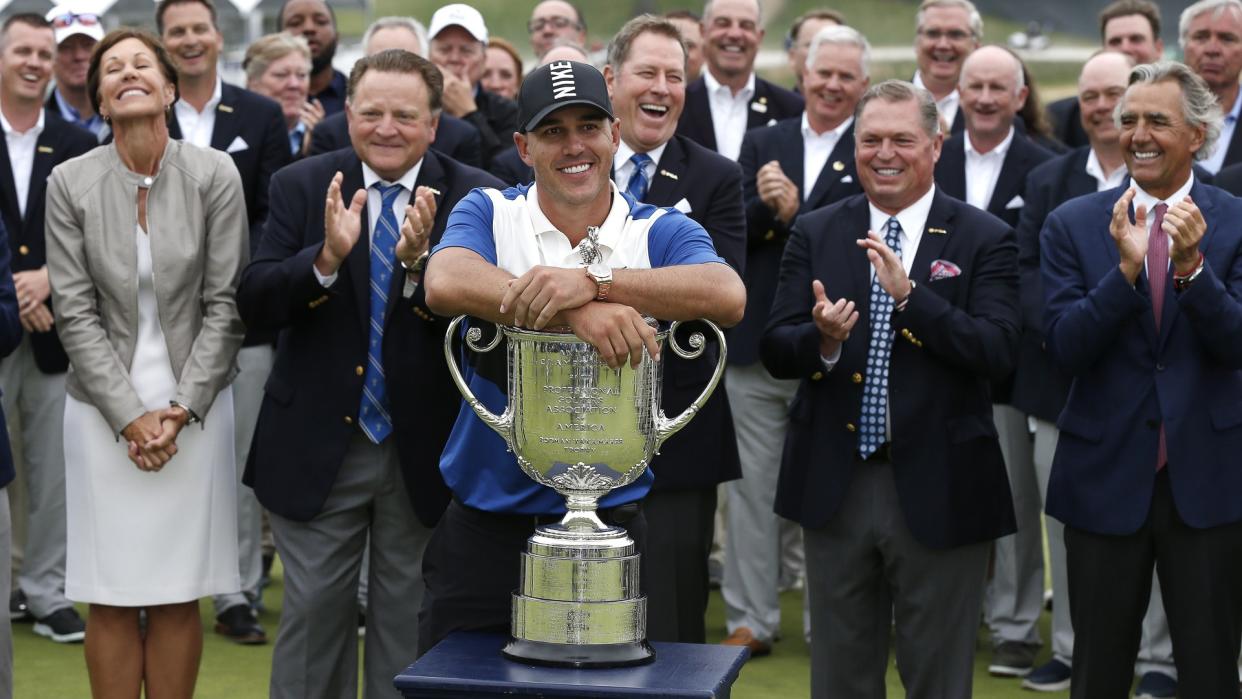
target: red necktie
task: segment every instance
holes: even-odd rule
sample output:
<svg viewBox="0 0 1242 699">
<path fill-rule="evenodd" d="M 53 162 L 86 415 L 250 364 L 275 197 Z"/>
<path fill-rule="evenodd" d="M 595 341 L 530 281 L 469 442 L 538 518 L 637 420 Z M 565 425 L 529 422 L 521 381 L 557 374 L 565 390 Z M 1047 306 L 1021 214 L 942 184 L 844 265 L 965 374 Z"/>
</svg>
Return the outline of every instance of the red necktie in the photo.
<svg viewBox="0 0 1242 699">
<path fill-rule="evenodd" d="M 1168 207 L 1166 203 L 1160 203 L 1153 208 L 1153 222 L 1149 234 L 1147 259 L 1147 271 L 1151 295 L 1153 314 L 1158 335 L 1160 331 L 1165 288 L 1168 275 L 1169 253 L 1168 236 L 1162 231 L 1162 223 Z M 1163 421 L 1159 428 L 1156 467 L 1157 472 L 1167 464 L 1167 449 L 1166 438 Z"/>
</svg>

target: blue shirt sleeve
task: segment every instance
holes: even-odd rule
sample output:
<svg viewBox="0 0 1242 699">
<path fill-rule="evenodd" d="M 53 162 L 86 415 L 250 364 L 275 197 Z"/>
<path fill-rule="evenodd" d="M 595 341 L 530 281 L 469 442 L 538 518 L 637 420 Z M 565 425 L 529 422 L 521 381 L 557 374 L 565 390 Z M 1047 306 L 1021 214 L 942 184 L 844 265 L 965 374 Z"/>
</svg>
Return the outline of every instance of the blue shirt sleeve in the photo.
<svg viewBox="0 0 1242 699">
<path fill-rule="evenodd" d="M 669 266 L 698 264 L 711 262 L 726 263 L 717 253 L 710 237 L 700 224 L 676 210 L 669 210 L 654 222 L 648 233 L 648 251 L 650 263 L 653 268 Z"/>
<path fill-rule="evenodd" d="M 494 209 L 492 201 L 481 187 L 472 190 L 460 200 L 450 213 L 441 241 L 433 251 L 433 255 L 441 250 L 451 247 L 461 247 L 474 251 L 494 266 L 498 261 L 493 228 Z"/>
</svg>

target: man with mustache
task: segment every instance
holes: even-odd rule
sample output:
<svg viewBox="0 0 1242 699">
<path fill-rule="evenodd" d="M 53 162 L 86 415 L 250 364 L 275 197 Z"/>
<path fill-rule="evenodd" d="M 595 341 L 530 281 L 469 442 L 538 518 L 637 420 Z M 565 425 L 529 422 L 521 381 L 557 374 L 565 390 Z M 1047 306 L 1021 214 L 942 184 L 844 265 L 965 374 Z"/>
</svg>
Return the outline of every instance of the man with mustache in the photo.
<svg viewBox="0 0 1242 699">
<path fill-rule="evenodd" d="M 754 62 L 764 35 L 762 12 L 758 0 L 708 0 L 702 19 L 705 67 L 703 75 L 687 87 L 686 106 L 678 125 L 678 132 L 732 160 L 737 160 L 744 134 L 752 128 L 773 123 L 778 120 L 799 115 L 803 108 L 803 101 L 798 95 L 754 75 Z"/>
<path fill-rule="evenodd" d="M 332 64 L 338 45 L 338 35 L 334 10 L 323 0 L 286 0 L 278 12 L 278 25 L 282 31 L 305 37 L 312 53 L 312 67 L 308 99 L 319 101 L 327 116 L 344 110 L 346 98 L 346 76 L 333 68 Z"/>
<path fill-rule="evenodd" d="M 959 113 L 960 97 L 958 91 L 960 73 L 966 57 L 978 47 L 983 37 L 983 24 L 979 12 L 970 0 L 923 0 L 917 12 L 915 47 L 918 67 L 912 83 L 931 92 L 942 116 L 950 127 L 950 135 L 958 134 L 965 128 L 965 121 Z"/>
</svg>

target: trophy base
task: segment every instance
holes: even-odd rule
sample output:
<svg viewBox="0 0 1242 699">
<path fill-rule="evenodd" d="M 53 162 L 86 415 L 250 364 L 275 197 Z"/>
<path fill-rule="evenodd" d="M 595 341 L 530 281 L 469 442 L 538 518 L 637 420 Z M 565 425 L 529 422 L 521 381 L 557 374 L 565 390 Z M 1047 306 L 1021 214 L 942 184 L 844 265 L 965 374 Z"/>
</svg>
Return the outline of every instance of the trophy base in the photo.
<svg viewBox="0 0 1242 699">
<path fill-rule="evenodd" d="M 513 638 L 507 643 L 502 652 L 505 657 L 515 661 L 551 667 L 588 668 L 612 668 L 636 666 L 652 662 L 655 657 L 655 651 L 646 640 L 629 643 L 599 644 L 581 645 L 542 642 Z"/>
</svg>

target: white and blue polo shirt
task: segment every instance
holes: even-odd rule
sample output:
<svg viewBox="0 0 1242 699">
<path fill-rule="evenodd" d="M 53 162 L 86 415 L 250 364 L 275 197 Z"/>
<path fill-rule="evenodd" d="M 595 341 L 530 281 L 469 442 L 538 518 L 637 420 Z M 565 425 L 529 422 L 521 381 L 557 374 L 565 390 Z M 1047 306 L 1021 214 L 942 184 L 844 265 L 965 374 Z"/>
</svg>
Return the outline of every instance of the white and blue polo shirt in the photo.
<svg viewBox="0 0 1242 699">
<path fill-rule="evenodd" d="M 464 247 L 517 277 L 539 264 L 567 268 L 582 266 L 581 250 L 569 244 L 569 239 L 549 222 L 537 203 L 535 183 L 501 190 L 479 188 L 462 198 L 450 214 L 444 235 L 433 253 L 449 247 Z M 538 484 L 523 473 L 501 437 L 484 424 L 464 401 L 440 461 L 441 474 L 458 500 L 475 509 L 508 514 L 559 514 L 565 511 L 564 499 L 552 489 Z M 612 186 L 612 207 L 599 229 L 598 244 L 604 263 L 613 268 L 644 269 L 725 261 L 716 254 L 711 238 L 700 225 L 674 209 L 638 203 Z M 458 358 L 467 382 L 478 399 L 491 411 L 500 415 L 507 405 L 505 354 L 498 348 L 481 357 L 465 349 Z M 654 477 L 649 469 L 631 485 L 613 491 L 601 500 L 600 507 L 611 507 L 644 497 Z M 490 337 L 490 328 L 484 328 L 484 337 Z"/>
</svg>

